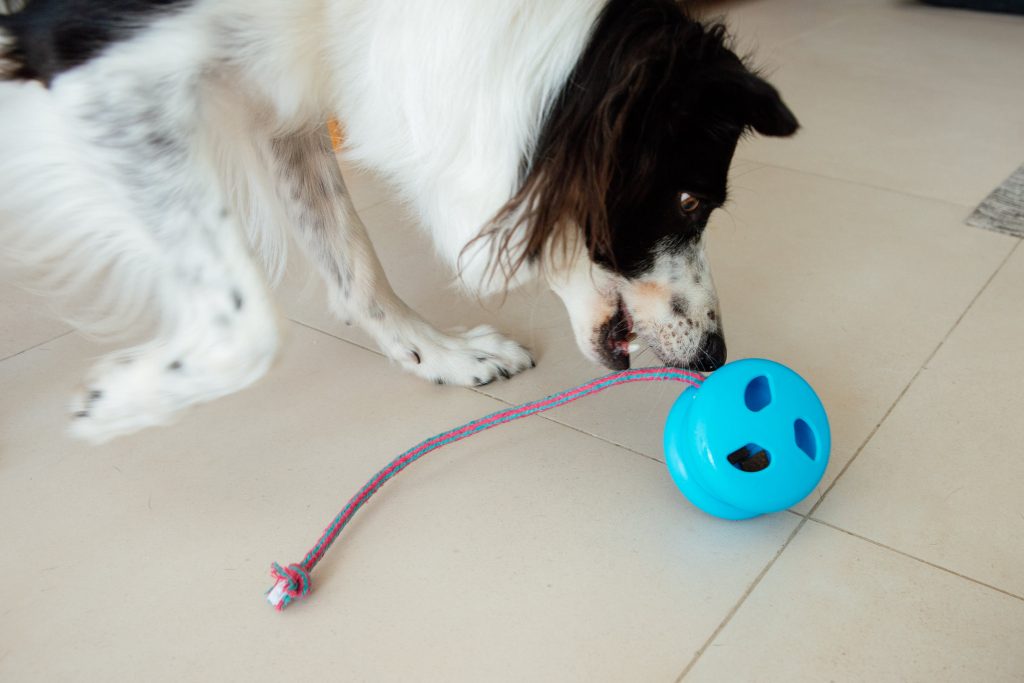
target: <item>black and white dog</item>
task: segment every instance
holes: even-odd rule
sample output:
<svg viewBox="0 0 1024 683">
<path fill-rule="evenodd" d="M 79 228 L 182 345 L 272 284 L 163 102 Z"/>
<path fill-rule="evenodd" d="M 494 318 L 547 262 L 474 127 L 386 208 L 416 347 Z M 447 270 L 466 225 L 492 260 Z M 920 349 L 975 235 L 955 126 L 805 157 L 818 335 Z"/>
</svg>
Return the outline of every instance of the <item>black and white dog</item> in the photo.
<svg viewBox="0 0 1024 683">
<path fill-rule="evenodd" d="M 726 200 L 726 175 L 738 140 L 746 130 L 788 137 L 799 125 L 776 91 L 729 50 L 723 27 L 694 22 L 675 0 L 34 0 L 21 14 L 0 18 L 0 248 L 28 285 L 57 295 L 96 292 L 75 323 L 99 331 L 132 329 L 148 319 L 158 329 L 152 341 L 99 361 L 73 407 L 72 432 L 94 442 L 163 422 L 188 405 L 240 390 L 267 371 L 280 341 L 265 283 L 279 275 L 290 235 L 324 276 L 335 313 L 364 327 L 392 360 L 433 382 L 473 385 L 512 375 L 533 365 L 529 352 L 486 327 L 455 334 L 440 332 L 407 307 L 391 289 L 351 202 L 323 125 L 333 115 L 344 123 L 348 157 L 388 178 L 409 203 L 466 289 L 485 295 L 542 276 L 565 302 L 579 346 L 587 357 L 613 368 L 628 367 L 631 350 L 646 344 L 667 364 L 709 370 L 723 364 L 726 355 L 716 294 L 703 250 L 702 232 L 710 214 Z"/>
</svg>

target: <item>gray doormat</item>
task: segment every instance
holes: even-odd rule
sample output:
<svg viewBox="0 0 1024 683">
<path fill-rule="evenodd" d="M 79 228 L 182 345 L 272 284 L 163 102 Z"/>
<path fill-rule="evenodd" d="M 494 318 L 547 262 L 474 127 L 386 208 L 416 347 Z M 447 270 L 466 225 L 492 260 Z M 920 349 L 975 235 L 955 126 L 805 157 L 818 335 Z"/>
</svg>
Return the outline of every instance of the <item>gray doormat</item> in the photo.
<svg viewBox="0 0 1024 683">
<path fill-rule="evenodd" d="M 992 230 L 1024 238 L 1024 166 L 1021 166 L 979 206 L 967 220 L 968 225 Z"/>
</svg>

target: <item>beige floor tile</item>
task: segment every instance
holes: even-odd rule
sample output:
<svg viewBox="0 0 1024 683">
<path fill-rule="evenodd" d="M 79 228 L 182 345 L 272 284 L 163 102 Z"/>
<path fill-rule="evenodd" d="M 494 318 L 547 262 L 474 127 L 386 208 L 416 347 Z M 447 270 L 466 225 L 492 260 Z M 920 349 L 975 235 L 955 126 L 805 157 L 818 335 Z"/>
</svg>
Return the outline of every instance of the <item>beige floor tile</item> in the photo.
<svg viewBox="0 0 1024 683">
<path fill-rule="evenodd" d="M 66 332 L 70 329 L 58 320 L 49 310 L 45 300 L 17 289 L 12 285 L 0 282 L 0 359 L 6 358 Z"/>
<path fill-rule="evenodd" d="M 741 55 L 749 55 L 755 65 L 763 62 L 773 51 L 811 31 L 823 28 L 849 15 L 880 4 L 878 0 L 844 0 L 840 2 L 822 2 L 818 0 L 702 0 L 696 3 L 696 15 L 712 20 L 723 19 Z"/>
<path fill-rule="evenodd" d="M 868 11 L 851 13 L 762 55 L 775 73 L 771 77 L 804 126 L 793 140 L 756 139 L 739 153 L 745 158 L 952 202 L 973 207 L 1019 166 L 1024 145 L 1024 86 L 1019 66 L 1024 60 L 1024 18 L 942 10 L 913 3 L 877 3 Z"/>
<path fill-rule="evenodd" d="M 838 531 L 810 522 L 805 526 L 686 677 L 687 683 L 733 681 L 802 683 L 816 681 L 1020 681 L 1024 670 L 1024 602 L 897 554 Z"/>
<path fill-rule="evenodd" d="M 70 442 L 62 434 L 63 389 L 95 348 L 70 336 L 0 364 L 0 514 L 4 579 L 0 584 L 0 681 L 205 680 L 580 680 L 671 680 L 784 542 L 798 521 L 792 514 L 735 525 L 703 517 L 683 502 L 660 464 L 540 419 L 506 426 L 431 456 L 391 483 L 363 513 L 314 576 L 315 595 L 279 615 L 262 600 L 270 560 L 296 561 L 346 498 L 389 458 L 427 436 L 494 410 L 500 404 L 470 391 L 437 388 L 389 369 L 380 357 L 295 325 L 284 358 L 265 381 L 247 391 L 196 410 L 174 427 L 147 431 L 96 450 Z"/>
<path fill-rule="evenodd" d="M 787 363 L 805 375 L 819 391 L 832 417 L 834 452 L 825 486 L 860 446 L 1016 242 L 1011 238 L 965 227 L 958 207 L 784 170 L 761 167 L 734 179 L 732 204 L 710 227 L 712 260 L 721 295 L 731 358 L 768 357 Z M 402 213 L 385 203 L 364 214 L 399 293 L 426 316 L 444 326 L 492 322 L 536 351 L 539 367 L 508 382 L 489 385 L 484 392 L 515 403 L 536 399 L 582 382 L 605 371 L 583 359 L 576 348 L 562 307 L 553 295 L 536 290 L 514 293 L 502 308 L 485 309 L 453 292 L 438 297 L 447 280 Z M 551 414 L 551 418 L 656 458 L 661 458 L 661 424 L 680 390 L 679 386 L 622 387 Z M 330 319 L 317 287 L 309 287 L 304 296 L 285 286 L 285 309 L 298 320 L 364 344 L 371 344 L 360 332 Z M 650 353 L 637 359 L 636 365 L 656 363 Z"/>
<path fill-rule="evenodd" d="M 1019 248 L 929 364 L 882 427 L 815 514 L 833 524 L 1015 594 L 1024 597 L 1024 458 L 1024 385 L 1020 382 L 1024 375 L 1024 315 L 1020 297 L 1024 291 L 1024 248 Z"/>
</svg>

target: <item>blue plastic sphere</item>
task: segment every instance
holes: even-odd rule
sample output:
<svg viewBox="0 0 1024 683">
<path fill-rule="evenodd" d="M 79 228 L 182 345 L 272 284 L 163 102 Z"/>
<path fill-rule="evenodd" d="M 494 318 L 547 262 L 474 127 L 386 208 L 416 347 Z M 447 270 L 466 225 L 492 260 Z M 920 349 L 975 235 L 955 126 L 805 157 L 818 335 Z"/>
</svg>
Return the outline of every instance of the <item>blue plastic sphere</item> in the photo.
<svg viewBox="0 0 1024 683">
<path fill-rule="evenodd" d="M 676 485 L 692 503 L 709 514 L 728 519 L 745 519 L 790 508 L 811 493 L 823 477 L 828 462 L 831 443 L 828 417 L 816 393 L 802 377 L 787 367 L 773 361 L 752 359 L 729 363 L 710 376 L 700 388 L 690 388 L 679 397 L 668 416 L 664 439 L 667 464 Z"/>
</svg>

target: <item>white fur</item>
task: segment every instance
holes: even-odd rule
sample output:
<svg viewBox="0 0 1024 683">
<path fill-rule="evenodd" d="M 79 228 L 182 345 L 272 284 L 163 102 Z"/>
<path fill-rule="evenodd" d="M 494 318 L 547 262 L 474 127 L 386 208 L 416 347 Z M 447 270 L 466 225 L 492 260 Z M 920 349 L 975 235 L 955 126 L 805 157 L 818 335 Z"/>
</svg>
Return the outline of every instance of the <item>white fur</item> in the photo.
<svg viewBox="0 0 1024 683">
<path fill-rule="evenodd" d="M 329 116 L 341 117 L 349 158 L 386 176 L 415 210 L 441 255 L 471 291 L 486 294 L 507 284 L 487 277 L 490 246 L 484 239 L 467 247 L 516 190 L 522 159 L 531 155 L 547 111 L 577 61 L 604 2 L 600 0 L 292 0 L 203 0 L 151 23 L 129 40 L 113 45 L 96 58 L 57 77 L 49 90 L 36 83 L 0 82 L 0 255 L 32 287 L 73 300 L 78 292 L 99 292 L 87 307 L 75 306 L 75 324 L 109 334 L 156 323 L 154 340 L 99 362 L 72 407 L 74 434 L 97 441 L 172 419 L 183 407 L 244 388 L 266 372 L 279 344 L 275 316 L 248 248 L 255 250 L 273 281 L 284 263 L 289 232 L 325 277 L 333 311 L 367 329 L 390 358 L 425 378 L 445 383 L 478 384 L 519 372 L 533 363 L 526 350 L 485 327 L 460 334 L 441 333 L 413 312 L 393 293 L 351 202 L 322 130 Z M 572 315 L 582 350 L 593 354 L 588 332 L 625 291 L 623 281 L 594 271 L 583 258 L 550 274 Z M 536 273 L 524 267 L 512 285 Z M 0 56 L 9 38 L 0 32 Z"/>
<path fill-rule="evenodd" d="M 516 190 L 521 161 L 531 153 L 547 110 L 577 61 L 603 3 L 597 0 L 521 0 L 505 2 L 393 0 L 388 2 L 358 4 L 359 10 L 346 14 L 347 2 L 333 4 L 336 25 L 355 25 L 349 40 L 335 42 L 329 57 L 333 72 L 338 74 L 337 108 L 346 127 L 349 158 L 387 174 L 416 209 L 442 257 L 460 272 L 464 285 L 477 292 L 491 292 L 506 285 L 502 277 L 488 278 L 488 245 L 482 242 L 464 256 L 463 250 Z M 519 280 L 531 276 L 524 270 Z"/>
</svg>

